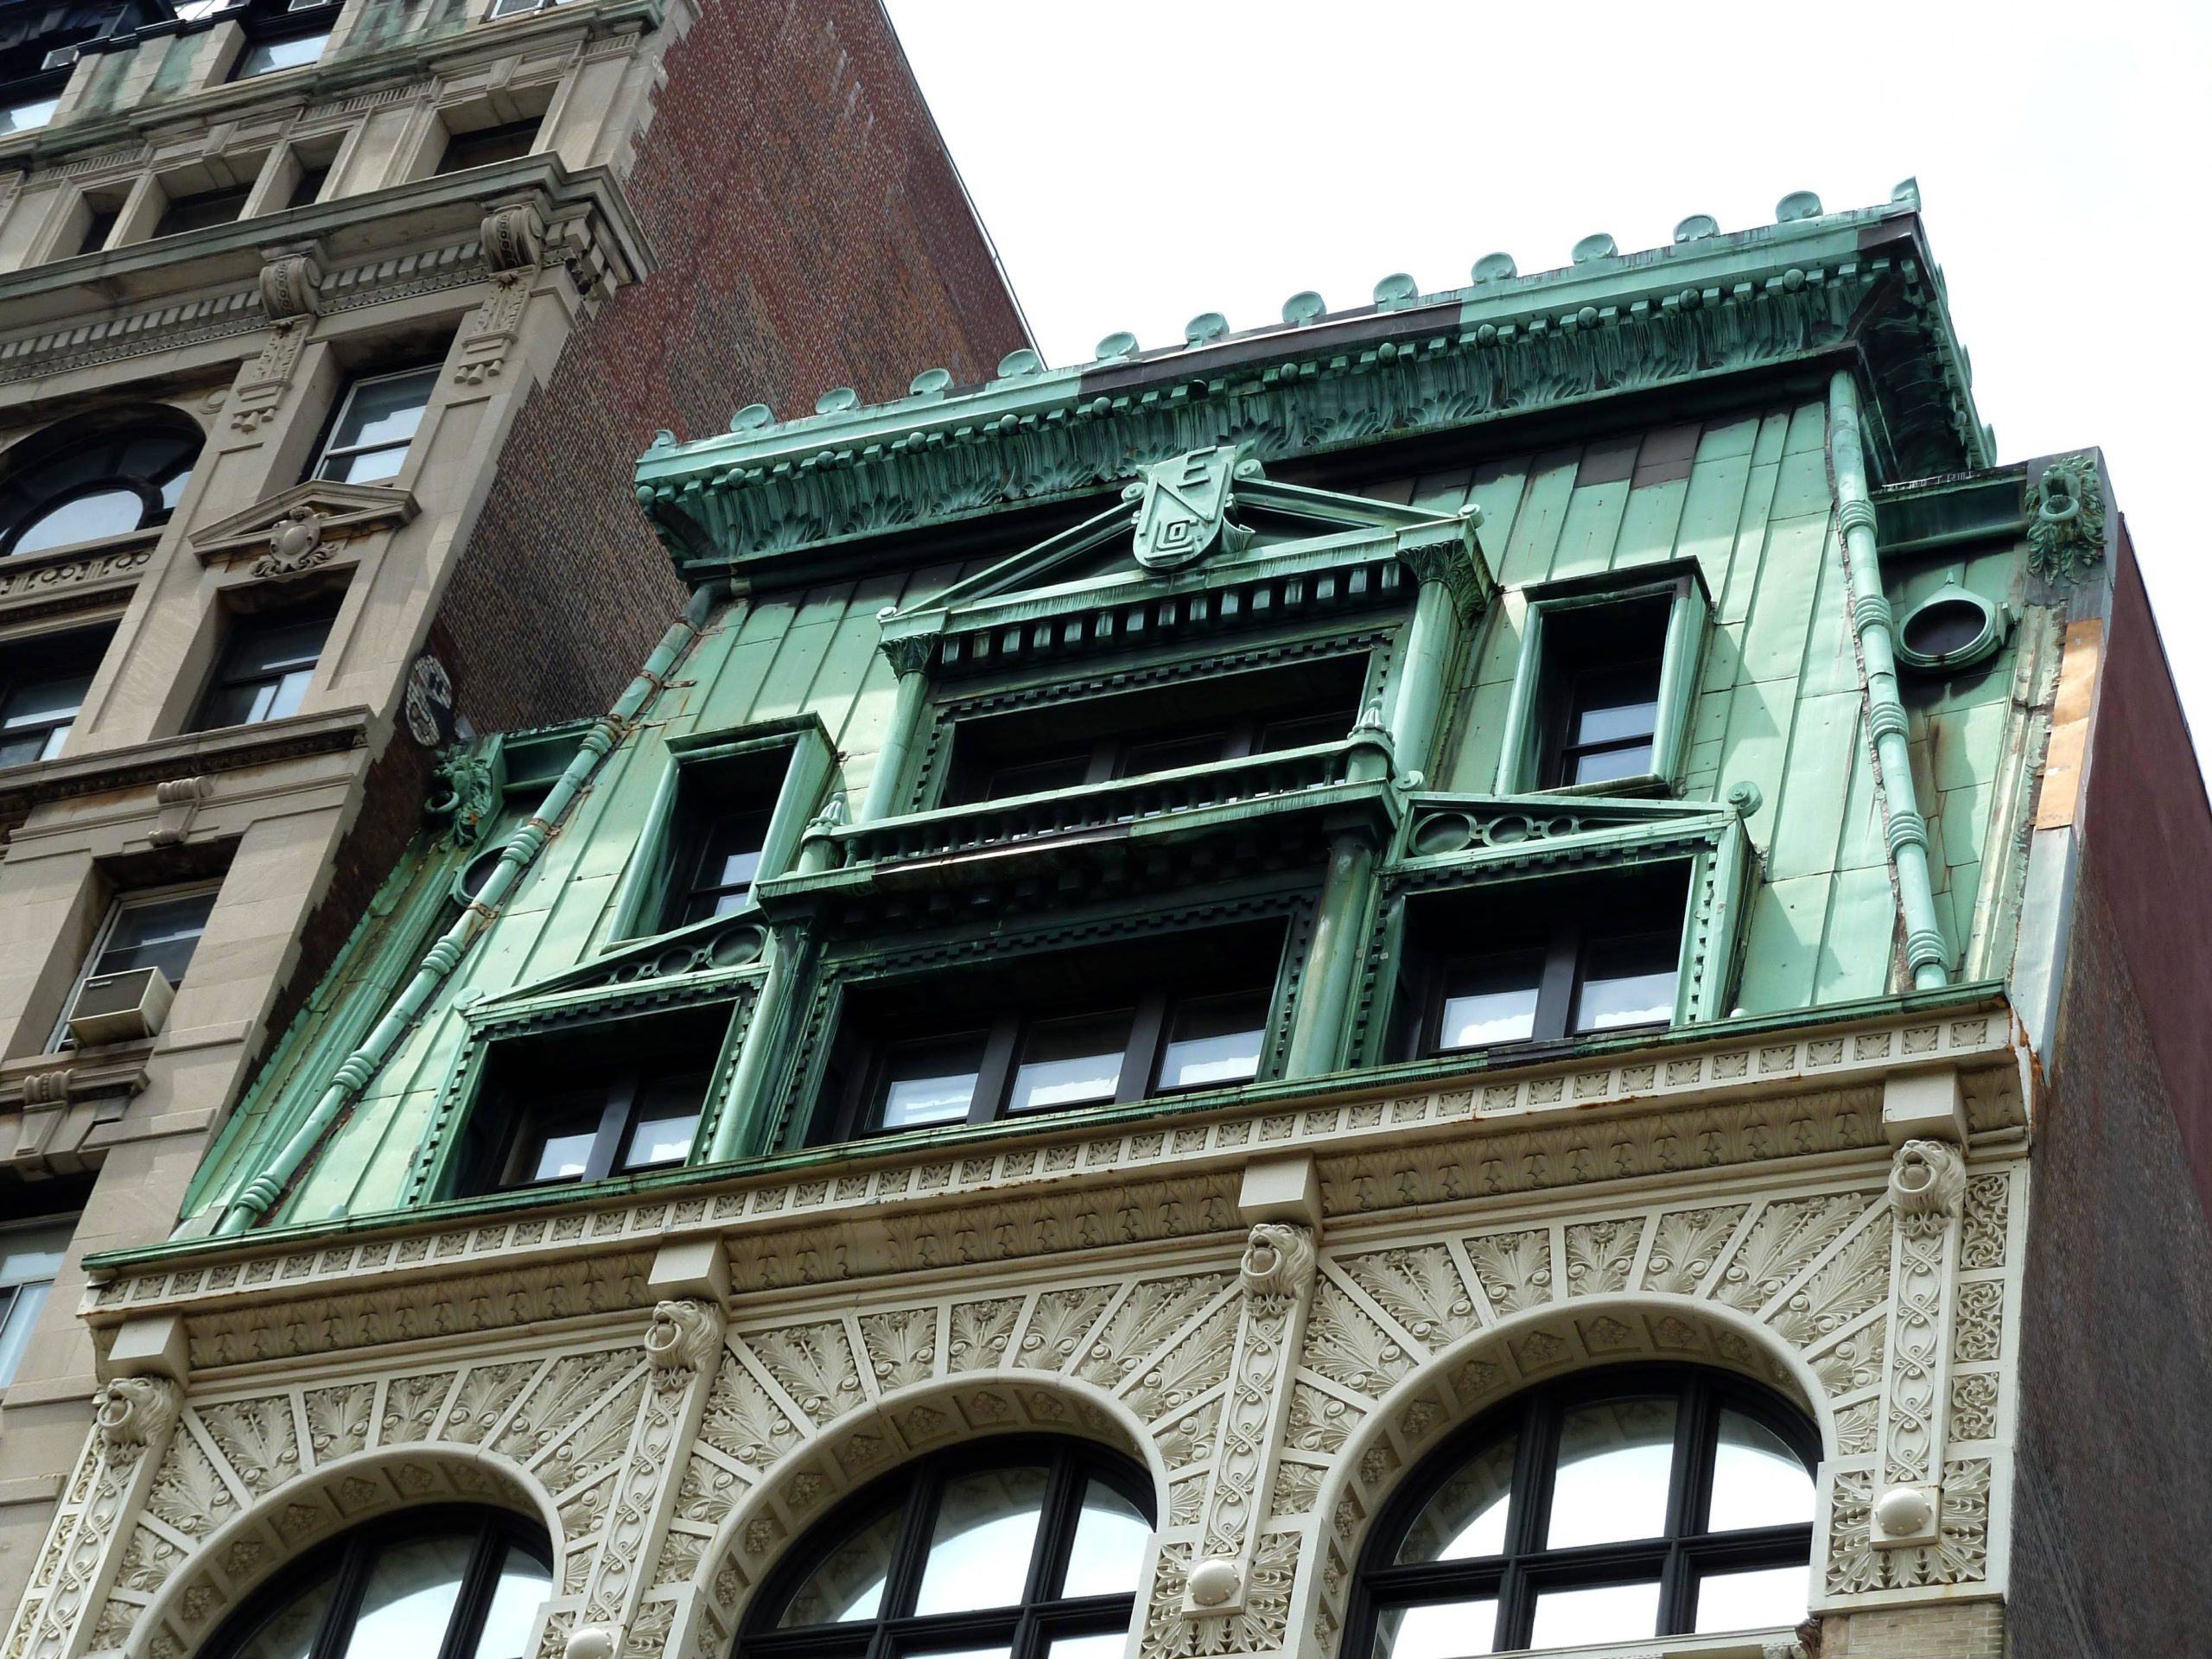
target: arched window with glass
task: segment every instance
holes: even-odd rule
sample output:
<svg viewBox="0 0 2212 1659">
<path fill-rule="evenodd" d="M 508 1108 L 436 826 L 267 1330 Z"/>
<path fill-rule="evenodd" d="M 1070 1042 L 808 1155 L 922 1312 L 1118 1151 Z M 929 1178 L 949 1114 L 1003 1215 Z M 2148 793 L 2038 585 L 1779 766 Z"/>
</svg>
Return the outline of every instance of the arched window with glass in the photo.
<svg viewBox="0 0 2212 1659">
<path fill-rule="evenodd" d="M 35 553 L 130 533 L 164 524 L 179 502 L 203 443 L 203 433 L 189 418 L 174 410 L 137 410 L 69 421 L 22 442 L 0 457 L 0 556 Z"/>
<path fill-rule="evenodd" d="M 736 1646 L 745 1659 L 1122 1659 L 1154 1526 L 1148 1483 L 1135 1465 L 1087 1442 L 1015 1438 L 969 1445 L 914 1464 L 866 1489 L 826 1519 L 765 1586 Z"/>
<path fill-rule="evenodd" d="M 467 1507 L 408 1510 L 355 1529 L 282 1573 L 226 1622 L 201 1659 L 369 1659 L 370 1656 L 404 1656 L 406 1659 L 528 1659 L 531 1634 L 551 1588 L 551 1553 L 544 1529 L 507 1512 Z"/>
<path fill-rule="evenodd" d="M 1604 1370 L 1517 1395 L 1468 1425 L 1420 1468 L 1382 1515 L 1364 1553 L 1348 1631 L 1347 1659 L 1440 1659 L 1661 1637 L 1795 1627 L 1806 1615 L 1819 1438 L 1815 1426 L 1777 1393 L 1735 1375 L 1688 1368 Z"/>
</svg>

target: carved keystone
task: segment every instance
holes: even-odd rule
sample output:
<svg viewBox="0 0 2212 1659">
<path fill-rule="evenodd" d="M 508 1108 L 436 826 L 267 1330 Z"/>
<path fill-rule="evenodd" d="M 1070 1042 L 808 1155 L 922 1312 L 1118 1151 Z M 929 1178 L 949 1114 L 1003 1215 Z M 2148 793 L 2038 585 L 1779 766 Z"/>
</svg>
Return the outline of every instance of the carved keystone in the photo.
<svg viewBox="0 0 2212 1659">
<path fill-rule="evenodd" d="M 723 1319 L 720 1308 L 696 1300 L 670 1300 L 658 1303 L 644 1338 L 644 1347 L 653 1365 L 664 1374 L 690 1374 L 711 1366 L 722 1339 Z"/>
<path fill-rule="evenodd" d="M 111 1458 L 133 1455 L 163 1437 L 179 1413 L 181 1391 L 172 1380 L 153 1376 L 128 1376 L 111 1382 L 95 1396 L 95 1427 L 103 1445 Z"/>
<path fill-rule="evenodd" d="M 1315 1267 L 1315 1247 L 1310 1229 L 1285 1223 L 1262 1223 L 1252 1227 L 1239 1268 L 1243 1287 L 1249 1297 L 1300 1295 L 1311 1281 Z"/>
<path fill-rule="evenodd" d="M 1963 1163 L 1956 1149 L 1942 1141 L 1922 1139 L 1905 1141 L 1895 1155 L 1890 1188 L 1902 1229 L 1916 1236 L 1940 1236 L 1948 1224 L 1961 1217 L 1967 1179 Z"/>
</svg>

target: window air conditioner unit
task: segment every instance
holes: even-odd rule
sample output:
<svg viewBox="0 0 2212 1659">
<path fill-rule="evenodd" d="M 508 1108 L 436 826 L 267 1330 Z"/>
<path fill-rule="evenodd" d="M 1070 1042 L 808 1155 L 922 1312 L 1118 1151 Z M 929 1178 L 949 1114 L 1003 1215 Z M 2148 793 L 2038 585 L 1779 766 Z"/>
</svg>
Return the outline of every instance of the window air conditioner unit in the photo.
<svg viewBox="0 0 2212 1659">
<path fill-rule="evenodd" d="M 73 65 L 79 54 L 79 47 L 71 45 L 53 49 L 45 54 L 41 67 L 42 71 L 59 70 Z"/>
<path fill-rule="evenodd" d="M 85 982 L 70 1012 L 67 1026 L 78 1046 L 88 1047 L 150 1037 L 160 1031 L 175 996 L 174 988 L 160 969 L 151 966 L 91 977 Z"/>
</svg>

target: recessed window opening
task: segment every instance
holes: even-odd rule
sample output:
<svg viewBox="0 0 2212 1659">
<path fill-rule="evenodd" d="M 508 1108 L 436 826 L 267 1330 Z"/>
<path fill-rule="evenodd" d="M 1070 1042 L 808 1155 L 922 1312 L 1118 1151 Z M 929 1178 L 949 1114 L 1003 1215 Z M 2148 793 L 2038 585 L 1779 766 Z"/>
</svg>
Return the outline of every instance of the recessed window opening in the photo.
<svg viewBox="0 0 2212 1659">
<path fill-rule="evenodd" d="M 80 255 L 95 253 L 104 250 L 119 219 L 122 205 L 119 200 L 103 200 L 88 197 L 85 204 L 86 213 L 86 225 L 74 251 Z"/>
<path fill-rule="evenodd" d="M 181 988 L 217 899 L 220 883 L 203 883 L 124 893 L 113 902 L 71 988 L 48 1045 L 48 1052 L 74 1045 L 67 1022 L 88 981 L 146 968 L 157 969 L 173 989 Z"/>
<path fill-rule="evenodd" d="M 724 1002 L 645 1016 L 620 1024 L 599 1022 L 556 1033 L 501 1039 L 493 1042 L 465 1138 L 454 1190 L 461 1194 L 571 1184 L 683 1164 L 690 1154 L 733 1010 Z"/>
<path fill-rule="evenodd" d="M 150 234 L 157 238 L 235 222 L 240 216 L 251 190 L 251 185 L 219 188 L 170 197 Z"/>
<path fill-rule="evenodd" d="M 439 379 L 441 365 L 430 365 L 398 372 L 359 377 L 349 384 L 311 473 L 314 477 L 340 482 L 373 483 L 394 478 L 401 470 Z"/>
<path fill-rule="evenodd" d="M 67 740 L 113 631 L 111 627 L 75 632 L 0 647 L 0 767 L 25 765 L 56 757 Z"/>
<path fill-rule="evenodd" d="M 435 173 L 442 175 L 518 158 L 532 153 L 543 116 L 536 115 L 514 122 L 454 132 L 448 140 Z"/>
<path fill-rule="evenodd" d="M 760 871 L 773 807 L 791 763 L 791 749 L 781 745 L 717 760 L 684 766 L 670 847 L 669 884 L 660 922 L 661 931 L 734 912 L 747 906 Z"/>
<path fill-rule="evenodd" d="M 551 1551 L 542 1528 L 499 1510 L 442 1507 L 410 1510 L 365 1527 L 283 1571 L 226 1622 L 204 1653 L 210 1659 L 368 1659 L 374 1656 L 408 1656 L 410 1659 L 521 1659 L 551 1589 Z"/>
<path fill-rule="evenodd" d="M 247 38 L 229 78 L 238 82 L 318 61 L 327 45 L 340 7 L 337 0 L 327 3 L 295 5 L 281 0 L 251 0 L 242 22 Z"/>
<path fill-rule="evenodd" d="M 29 1347 L 32 1333 L 59 1274 L 74 1230 L 74 1220 L 60 1220 L 0 1228 L 0 1390 L 14 1380 Z"/>
<path fill-rule="evenodd" d="M 298 607 L 235 616 L 214 676 L 191 730 L 206 731 L 284 718 L 299 713 L 339 607 L 335 596 Z"/>
<path fill-rule="evenodd" d="M 1654 769 L 1661 673 L 1669 611 L 1668 600 L 1658 598 L 1560 609 L 1547 619 L 1543 644 L 1545 661 L 1538 710 L 1541 788 L 1587 785 L 1649 775 Z"/>
<path fill-rule="evenodd" d="M 1358 715 L 1367 664 L 1364 655 L 1346 654 L 1274 668 L 1188 680 L 1142 690 L 1063 702 L 1015 713 L 956 720 L 946 803 L 958 804 L 1044 792 L 1336 741 L 1347 736 Z"/>
<path fill-rule="evenodd" d="M 42 552 L 165 524 L 184 492 L 204 435 L 184 417 L 157 412 L 68 422 L 21 442 L 0 459 L 0 556 Z"/>
<path fill-rule="evenodd" d="M 1285 928 L 1272 920 L 1087 950 L 1020 957 L 1005 966 L 932 974 L 916 982 L 857 987 L 848 994 L 816 1138 L 823 1141 L 1080 1109 L 1249 1083 L 1262 1067 Z"/>
<path fill-rule="evenodd" d="M 299 172 L 285 203 L 287 208 L 297 208 L 314 204 L 319 200 L 332 169 L 333 161 L 310 162 L 303 158 L 299 162 Z"/>
<path fill-rule="evenodd" d="M 1379 1521 L 1363 1559 L 1346 1650 L 1352 1659 L 1460 1659 L 1463 1656 L 1794 1626 L 1805 1617 L 1819 1439 L 1812 1424 L 1771 1391 L 1726 1374 L 1675 1368 L 1618 1368 L 1529 1392 L 1476 1420 L 1418 1471 Z"/>
<path fill-rule="evenodd" d="M 1125 1461 L 1084 1443 L 1010 1439 L 976 1444 L 920 1462 L 872 1486 L 828 1517 L 764 1589 L 736 1651 L 767 1659 L 1117 1659 L 1126 1643 L 1153 1530 L 1147 1481 Z"/>
<path fill-rule="evenodd" d="M 1405 1058 L 1666 1026 L 1673 1018 L 1688 887 L 1688 865 L 1681 861 L 1621 871 L 1413 896 L 1408 899 L 1393 1045 L 1396 1058 Z"/>
</svg>

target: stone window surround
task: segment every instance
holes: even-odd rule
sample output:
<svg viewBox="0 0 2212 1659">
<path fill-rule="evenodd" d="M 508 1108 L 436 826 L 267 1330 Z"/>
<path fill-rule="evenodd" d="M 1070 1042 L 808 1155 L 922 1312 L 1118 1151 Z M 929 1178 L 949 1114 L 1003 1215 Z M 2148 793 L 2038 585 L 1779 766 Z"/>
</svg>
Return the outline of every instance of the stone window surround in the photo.
<svg viewBox="0 0 2212 1659">
<path fill-rule="evenodd" d="M 1695 561 L 1676 560 L 1599 576 L 1568 578 L 1524 588 L 1520 645 L 1505 722 L 1496 790 L 1501 795 L 1541 793 L 1569 797 L 1670 794 L 1679 781 L 1713 607 L 1701 569 Z M 1671 601 L 1664 638 L 1650 770 L 1642 777 L 1610 779 L 1599 784 L 1546 786 L 1537 773 L 1541 761 L 1539 704 L 1548 677 L 1545 638 L 1547 617 L 1565 611 L 1609 607 L 1663 597 Z"/>
</svg>

